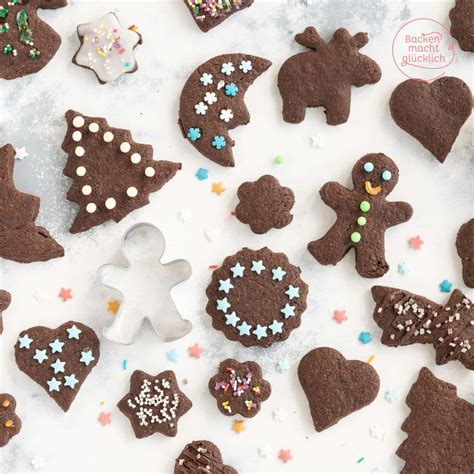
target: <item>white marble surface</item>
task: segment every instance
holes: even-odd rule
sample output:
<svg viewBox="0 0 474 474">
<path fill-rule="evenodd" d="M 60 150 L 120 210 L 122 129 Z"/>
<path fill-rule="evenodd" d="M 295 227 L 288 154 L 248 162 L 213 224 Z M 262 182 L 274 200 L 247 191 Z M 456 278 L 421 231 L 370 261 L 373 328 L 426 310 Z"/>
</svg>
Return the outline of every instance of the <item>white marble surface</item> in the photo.
<svg viewBox="0 0 474 474">
<path fill-rule="evenodd" d="M 65 258 L 27 266 L 1 261 L 0 286 L 13 293 L 13 302 L 5 317 L 5 331 L 1 339 L 1 390 L 15 394 L 24 429 L 0 452 L 4 472 L 32 471 L 32 459 L 43 458 L 41 470 L 55 472 L 170 472 L 183 445 L 194 439 L 208 439 L 219 444 L 226 462 L 245 472 L 277 471 L 370 472 L 380 465 L 387 471 L 398 471 L 404 463 L 393 454 L 405 436 L 399 429 L 409 410 L 403 401 L 421 366 L 427 366 L 438 376 L 457 385 L 461 396 L 473 399 L 473 377 L 459 362 L 436 367 L 432 347 L 417 345 L 393 350 L 379 344 L 381 332 L 371 318 L 373 306 L 369 289 L 375 283 L 406 288 L 441 302 L 447 297 L 438 290 L 438 283 L 446 277 L 472 297 L 474 293 L 464 286 L 454 244 L 457 228 L 473 215 L 472 121 L 465 125 L 447 161 L 442 166 L 414 140 L 396 126 L 388 113 L 389 94 L 403 78 L 391 60 L 391 40 L 402 21 L 427 15 L 447 25 L 451 1 L 314 0 L 310 2 L 257 0 L 254 5 L 205 35 L 199 31 L 180 0 L 142 2 L 72 2 L 68 8 L 40 13 L 63 37 L 63 44 L 52 62 L 40 74 L 0 84 L 0 142 L 26 147 L 30 155 L 16 165 L 15 178 L 19 189 L 42 196 L 40 219 L 66 248 Z M 165 261 L 184 257 L 193 264 L 193 276 L 172 293 L 179 309 L 194 325 L 194 331 L 175 343 L 161 343 L 147 326 L 131 347 L 102 340 L 101 359 L 66 415 L 37 385 L 15 367 L 12 348 L 20 330 L 36 325 L 56 326 L 69 319 L 84 322 L 99 332 L 112 321 L 105 304 L 114 295 L 94 279 L 99 266 L 107 262 L 119 263 L 119 242 L 126 228 L 139 221 L 151 221 L 163 231 L 167 242 Z M 109 223 L 77 236 L 66 232 L 77 209 L 64 198 L 71 181 L 62 175 L 66 157 L 60 148 L 66 128 L 62 114 L 71 107 L 86 114 L 106 117 L 112 126 L 132 129 L 136 141 L 153 144 L 158 158 L 181 161 L 184 169 L 151 199 L 151 204 L 127 217 L 119 224 Z M 265 350 L 247 349 L 214 330 L 205 311 L 205 289 L 210 277 L 209 267 L 245 246 L 259 248 L 266 245 L 275 251 L 284 251 L 303 271 L 303 277 L 310 286 L 309 305 L 301 326 L 286 342 Z M 400 168 L 401 178 L 390 199 L 410 201 L 414 208 L 414 218 L 386 233 L 387 258 L 392 270 L 376 283 L 357 276 L 351 253 L 336 267 L 320 267 L 306 251 L 307 243 L 321 235 L 334 220 L 333 212 L 320 201 L 317 190 L 327 181 L 335 180 L 349 186 L 352 164 L 364 153 L 382 151 L 394 159 Z M 285 124 L 281 117 L 281 100 L 275 83 L 279 67 L 286 58 L 302 49 L 291 38 L 311 23 L 327 38 L 339 26 L 370 33 L 370 42 L 363 50 L 379 62 L 384 74 L 380 84 L 353 89 L 351 118 L 344 126 L 328 127 L 321 110 L 310 110 L 302 125 Z M 176 122 L 179 94 L 187 77 L 197 65 L 222 52 L 247 52 L 271 59 L 274 65 L 249 89 L 246 102 L 252 116 L 250 124 L 232 131 L 237 168 L 225 170 L 202 157 L 182 137 Z M 375 402 L 321 434 L 314 431 L 305 399 L 296 376 L 297 363 L 309 349 L 324 345 L 335 347 L 347 357 L 365 360 L 375 354 L 373 365 L 381 376 L 381 391 Z M 166 438 L 158 434 L 142 440 L 135 439 L 127 419 L 114 406 L 127 390 L 130 374 L 137 367 L 153 374 L 169 368 L 190 382 L 182 387 L 195 406 L 181 419 L 177 438 Z M 139 70 L 113 84 L 99 86 L 93 73 L 70 63 L 78 44 L 75 25 L 90 21 L 115 8 L 124 24 L 138 24 L 146 42 L 137 51 Z M 225 356 L 259 361 L 273 386 L 273 394 L 240 436 L 231 431 L 231 419 L 220 414 L 207 390 L 207 382 Z M 292 225 L 258 237 L 228 214 L 236 205 L 236 189 L 242 181 L 255 179 L 266 172 L 274 174 L 297 194 Z M 458 49 L 456 59 L 448 71 L 472 85 L 472 57 Z M 200 360 L 190 359 L 185 349 L 197 341 L 206 349 Z M 426 242 L 419 253 L 409 248 L 406 239 L 419 233 Z M 294 460 L 285 465 L 276 458 L 279 448 L 292 449 Z M 382 396 L 389 387 L 398 389 L 401 399 L 390 405 Z M 335 309 L 346 309 L 349 320 L 340 326 L 331 319 Z M 112 424 L 103 428 L 96 420 L 100 411 L 112 412 Z M 223 181 L 227 190 L 220 198 L 210 192 L 211 182 Z M 57 296 L 60 287 L 72 288 L 74 298 L 64 304 Z M 372 331 L 373 342 L 364 346 L 356 340 L 360 331 Z M 291 370 L 282 376 L 275 369 L 276 361 L 287 359 Z M 193 175 L 199 167 L 209 168 L 209 179 L 200 183 Z M 282 407 L 289 413 L 285 422 L 274 421 L 272 411 Z M 204 233 L 213 227 L 221 230 L 220 237 L 210 244 Z M 370 438 L 369 429 L 375 425 L 385 432 L 384 440 Z M 167 361 L 165 352 L 174 348 L 180 353 L 177 364 Z M 405 262 L 413 269 L 405 277 L 396 272 L 399 262 Z M 259 457 L 258 447 L 269 444 L 269 458 Z M 190 210 L 191 222 L 181 222 L 178 213 Z M 286 158 L 280 167 L 272 161 L 278 153 Z M 321 146 L 313 147 L 310 138 L 316 134 Z M 122 370 L 122 359 L 128 359 L 128 370 Z"/>
</svg>

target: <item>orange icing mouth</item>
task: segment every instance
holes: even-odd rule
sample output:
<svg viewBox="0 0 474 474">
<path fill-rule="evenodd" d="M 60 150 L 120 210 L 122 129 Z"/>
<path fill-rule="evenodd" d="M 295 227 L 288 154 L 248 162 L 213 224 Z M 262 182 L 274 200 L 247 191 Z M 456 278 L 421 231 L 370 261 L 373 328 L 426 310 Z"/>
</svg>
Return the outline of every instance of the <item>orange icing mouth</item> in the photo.
<svg viewBox="0 0 474 474">
<path fill-rule="evenodd" d="M 365 189 L 368 194 L 374 196 L 381 192 L 381 188 L 380 186 L 374 187 L 371 186 L 373 185 L 369 182 L 371 181 L 365 181 Z"/>
</svg>

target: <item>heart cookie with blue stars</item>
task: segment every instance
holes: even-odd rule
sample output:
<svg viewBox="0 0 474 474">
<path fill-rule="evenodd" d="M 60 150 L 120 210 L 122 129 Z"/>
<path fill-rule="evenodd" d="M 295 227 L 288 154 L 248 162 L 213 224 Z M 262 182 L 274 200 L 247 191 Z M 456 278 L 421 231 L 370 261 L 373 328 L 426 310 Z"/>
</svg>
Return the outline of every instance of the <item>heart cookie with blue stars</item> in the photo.
<svg viewBox="0 0 474 474">
<path fill-rule="evenodd" d="M 70 407 L 85 380 L 98 362 L 100 355 L 100 342 L 95 332 L 89 327 L 79 322 L 69 321 L 54 329 L 38 326 L 22 331 L 15 345 L 15 358 L 19 369 L 44 388 L 53 400 L 66 412 Z"/>
</svg>

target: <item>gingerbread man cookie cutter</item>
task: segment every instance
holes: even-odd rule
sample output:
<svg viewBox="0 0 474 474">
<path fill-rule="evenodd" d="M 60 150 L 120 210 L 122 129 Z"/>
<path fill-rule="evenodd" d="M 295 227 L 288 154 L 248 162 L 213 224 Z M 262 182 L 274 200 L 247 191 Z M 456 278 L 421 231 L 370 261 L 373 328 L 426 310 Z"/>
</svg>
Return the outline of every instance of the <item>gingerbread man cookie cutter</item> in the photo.
<svg viewBox="0 0 474 474">
<path fill-rule="evenodd" d="M 103 333 L 106 338 L 117 343 L 131 344 L 139 333 L 145 318 L 149 321 L 156 334 L 166 341 L 176 340 L 188 334 L 192 328 L 191 322 L 182 318 L 169 293 L 173 287 L 189 278 L 192 272 L 190 262 L 181 259 L 162 264 L 161 259 L 165 250 L 165 238 L 159 229 L 150 223 L 140 223 L 133 226 L 126 231 L 122 240 L 121 252 L 127 261 L 127 266 L 119 266 L 112 264 L 107 264 L 100 267 L 97 276 L 98 280 L 104 285 L 120 292 L 122 296 L 122 303 L 113 323 L 104 329 Z"/>
</svg>

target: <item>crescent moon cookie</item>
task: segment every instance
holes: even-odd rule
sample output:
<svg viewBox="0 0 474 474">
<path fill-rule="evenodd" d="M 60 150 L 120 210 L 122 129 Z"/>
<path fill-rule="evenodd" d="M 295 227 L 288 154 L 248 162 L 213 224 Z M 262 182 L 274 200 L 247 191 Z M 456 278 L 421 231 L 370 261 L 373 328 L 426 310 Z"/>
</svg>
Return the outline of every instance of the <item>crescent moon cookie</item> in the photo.
<svg viewBox="0 0 474 474">
<path fill-rule="evenodd" d="M 225 54 L 213 58 L 199 66 L 191 75 L 186 82 L 181 95 L 179 113 L 179 123 L 184 137 L 204 156 L 222 166 L 234 167 L 234 161 L 232 149 L 235 143 L 227 131 L 246 124 L 250 121 L 250 115 L 244 101 L 245 93 L 254 80 L 271 66 L 271 62 L 259 57 L 243 54 Z"/>
<path fill-rule="evenodd" d="M 37 9 L 57 9 L 67 6 L 67 0 L 1 0 L 0 5 L 0 78 L 10 80 L 38 72 L 50 62 L 61 44 L 61 37 L 45 22 L 38 17 Z"/>
<path fill-rule="evenodd" d="M 104 84 L 115 80 L 123 74 L 135 72 L 138 68 L 134 50 L 139 45 L 143 43 L 141 35 L 133 29 L 136 27 L 124 28 L 114 13 L 108 13 L 94 22 L 79 25 L 76 32 L 82 44 L 72 60 L 74 64 L 94 71 L 100 84 Z"/>
<path fill-rule="evenodd" d="M 308 293 L 308 285 L 300 278 L 301 270 L 289 262 L 287 256 L 282 253 L 275 253 L 266 247 L 259 250 L 243 249 L 236 254 L 225 259 L 222 265 L 214 271 L 206 293 L 209 299 L 206 310 L 211 317 L 213 327 L 223 332 L 228 339 L 239 342 L 247 347 L 253 346 L 268 347 L 274 343 L 286 340 L 293 329 L 301 325 L 301 316 L 306 309 L 306 301 Z"/>
</svg>

